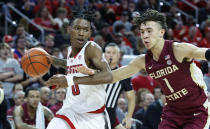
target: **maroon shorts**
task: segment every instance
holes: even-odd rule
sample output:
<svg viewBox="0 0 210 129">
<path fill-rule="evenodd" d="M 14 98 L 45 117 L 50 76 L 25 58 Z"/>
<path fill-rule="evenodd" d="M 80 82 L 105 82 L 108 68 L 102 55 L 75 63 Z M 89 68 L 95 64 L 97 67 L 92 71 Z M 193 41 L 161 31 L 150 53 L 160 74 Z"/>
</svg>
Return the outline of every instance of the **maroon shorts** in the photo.
<svg viewBox="0 0 210 129">
<path fill-rule="evenodd" d="M 179 114 L 170 110 L 170 108 L 164 108 L 162 115 L 162 119 L 159 125 L 158 129 L 209 129 L 210 116 L 209 116 L 210 114 L 208 114 L 209 107 L 203 107 L 201 108 L 200 108 L 196 111 L 193 113 L 185 115 L 184 113 L 179 113 Z"/>
</svg>

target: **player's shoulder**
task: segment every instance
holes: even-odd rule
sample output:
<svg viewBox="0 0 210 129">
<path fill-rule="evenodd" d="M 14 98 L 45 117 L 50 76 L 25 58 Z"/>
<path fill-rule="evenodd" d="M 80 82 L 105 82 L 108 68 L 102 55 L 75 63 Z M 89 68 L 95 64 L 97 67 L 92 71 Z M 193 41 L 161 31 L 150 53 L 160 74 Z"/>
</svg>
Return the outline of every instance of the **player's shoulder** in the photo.
<svg viewBox="0 0 210 129">
<path fill-rule="evenodd" d="M 187 47 L 193 45 L 185 42 L 173 42 L 173 49 L 177 49 L 180 50 L 178 49 L 184 50 L 182 49 L 187 49 Z"/>
<path fill-rule="evenodd" d="M 91 52 L 100 51 L 102 52 L 102 48 L 95 42 L 93 41 L 89 41 L 85 44 L 87 44 L 86 49 L 87 52 Z"/>
</svg>

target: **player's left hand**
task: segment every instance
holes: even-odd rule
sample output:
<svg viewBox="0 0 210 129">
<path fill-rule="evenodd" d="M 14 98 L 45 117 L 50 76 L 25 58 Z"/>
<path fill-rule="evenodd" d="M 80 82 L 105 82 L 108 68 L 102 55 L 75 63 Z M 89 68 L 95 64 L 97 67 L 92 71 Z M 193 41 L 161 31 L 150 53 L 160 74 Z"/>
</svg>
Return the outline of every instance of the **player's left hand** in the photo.
<svg viewBox="0 0 210 129">
<path fill-rule="evenodd" d="M 122 124 L 126 127 L 124 128 L 130 129 L 132 124 L 132 118 L 131 117 L 127 117 L 127 116 L 123 119 Z"/>
<path fill-rule="evenodd" d="M 67 88 L 68 86 L 67 80 L 65 76 L 66 75 L 60 74 L 56 74 L 58 75 L 54 75 L 47 81 L 45 83 L 46 86 L 52 86 L 56 85 L 56 89 L 59 88 Z"/>
</svg>

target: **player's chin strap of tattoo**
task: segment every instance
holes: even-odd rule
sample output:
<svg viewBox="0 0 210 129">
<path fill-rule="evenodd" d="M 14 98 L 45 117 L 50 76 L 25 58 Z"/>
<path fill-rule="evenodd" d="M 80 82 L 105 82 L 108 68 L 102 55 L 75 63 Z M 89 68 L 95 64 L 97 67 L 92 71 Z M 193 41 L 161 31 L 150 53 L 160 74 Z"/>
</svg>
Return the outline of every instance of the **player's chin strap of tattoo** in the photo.
<svg viewBox="0 0 210 129">
<path fill-rule="evenodd" d="M 74 85 L 73 77 L 75 76 L 68 75 L 66 77 L 65 75 L 67 82 L 68 86 L 70 86 Z"/>
<path fill-rule="evenodd" d="M 210 61 L 210 49 L 208 49 L 205 54 L 205 58 L 209 61 Z"/>
</svg>

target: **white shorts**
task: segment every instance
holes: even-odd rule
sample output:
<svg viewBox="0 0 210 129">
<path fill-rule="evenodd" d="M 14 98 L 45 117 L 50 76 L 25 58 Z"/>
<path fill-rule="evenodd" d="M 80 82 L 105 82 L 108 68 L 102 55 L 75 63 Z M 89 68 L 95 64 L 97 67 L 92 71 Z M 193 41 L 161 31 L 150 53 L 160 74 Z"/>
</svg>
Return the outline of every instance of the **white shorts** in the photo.
<svg viewBox="0 0 210 129">
<path fill-rule="evenodd" d="M 105 120 L 104 113 L 99 113 L 95 114 L 93 113 L 89 113 L 79 114 L 72 111 L 71 113 L 72 114 L 67 117 L 63 115 L 59 115 L 59 114 L 51 120 L 47 128 L 48 129 L 105 129 Z"/>
</svg>

